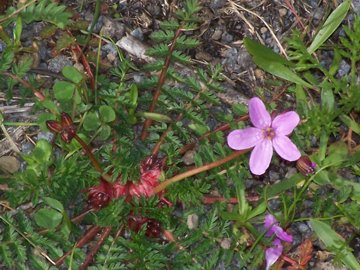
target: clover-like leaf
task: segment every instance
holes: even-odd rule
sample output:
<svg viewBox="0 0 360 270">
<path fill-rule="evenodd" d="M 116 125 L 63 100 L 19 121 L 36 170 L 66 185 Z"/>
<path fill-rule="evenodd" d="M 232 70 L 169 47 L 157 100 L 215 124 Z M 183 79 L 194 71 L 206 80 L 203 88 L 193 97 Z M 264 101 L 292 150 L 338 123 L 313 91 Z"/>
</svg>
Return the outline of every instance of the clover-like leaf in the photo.
<svg viewBox="0 0 360 270">
<path fill-rule="evenodd" d="M 62 74 L 68 79 L 77 84 L 81 82 L 83 79 L 83 74 L 78 70 L 75 67 L 71 66 L 65 66 L 62 71 Z"/>
<path fill-rule="evenodd" d="M 38 210 L 34 216 L 35 221 L 38 226 L 49 229 L 53 229 L 57 227 L 61 222 L 63 217 L 61 213 L 55 209 L 43 208 L 39 210 Z"/>
<path fill-rule="evenodd" d="M 55 96 L 56 99 L 60 101 L 67 101 L 72 99 L 75 89 L 75 85 L 72 83 L 64 81 L 58 81 L 54 84 L 53 88 Z"/>
<path fill-rule="evenodd" d="M 100 125 L 101 124 L 100 120 L 98 116 L 95 112 L 89 112 L 86 116 L 84 120 L 83 126 L 85 130 L 89 131 L 93 131 L 97 129 Z"/>
<path fill-rule="evenodd" d="M 114 121 L 116 117 L 115 112 L 110 106 L 106 105 L 102 105 L 101 107 L 100 105 L 99 111 L 101 120 L 106 123 Z"/>
</svg>

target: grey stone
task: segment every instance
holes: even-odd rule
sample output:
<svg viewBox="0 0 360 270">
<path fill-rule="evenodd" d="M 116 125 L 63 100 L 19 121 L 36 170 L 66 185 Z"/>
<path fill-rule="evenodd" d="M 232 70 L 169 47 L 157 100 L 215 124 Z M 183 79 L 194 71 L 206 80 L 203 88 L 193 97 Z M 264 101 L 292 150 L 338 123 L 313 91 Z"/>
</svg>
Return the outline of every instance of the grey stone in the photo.
<svg viewBox="0 0 360 270">
<path fill-rule="evenodd" d="M 43 139 L 49 142 L 51 142 L 53 140 L 54 136 L 55 135 L 51 132 L 50 132 L 43 131 L 39 132 L 37 136 L 37 140 L 39 140 Z"/>
<path fill-rule="evenodd" d="M 30 154 L 34 148 L 34 145 L 30 143 L 25 143 L 21 145 L 21 149 L 22 153 L 26 154 Z"/>
<path fill-rule="evenodd" d="M 142 29 L 139 27 L 135 29 L 131 32 L 132 37 L 133 36 L 139 40 L 143 41 L 144 39 L 144 37 Z"/>
<path fill-rule="evenodd" d="M 348 74 L 351 68 L 351 66 L 344 60 L 342 60 L 340 64 L 340 67 L 337 73 L 337 76 L 340 78 Z"/>
<path fill-rule="evenodd" d="M 54 58 L 50 59 L 48 63 L 48 69 L 53 72 L 57 73 L 61 72 L 64 67 L 67 66 L 72 66 L 72 62 L 70 59 L 63 55 L 59 55 Z"/>
</svg>

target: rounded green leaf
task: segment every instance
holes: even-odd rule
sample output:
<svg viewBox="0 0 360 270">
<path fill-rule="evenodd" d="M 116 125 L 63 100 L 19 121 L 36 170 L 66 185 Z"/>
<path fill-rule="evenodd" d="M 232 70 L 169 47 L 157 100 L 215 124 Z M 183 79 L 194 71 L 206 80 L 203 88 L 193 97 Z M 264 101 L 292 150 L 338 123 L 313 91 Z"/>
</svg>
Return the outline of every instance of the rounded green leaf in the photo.
<svg viewBox="0 0 360 270">
<path fill-rule="evenodd" d="M 53 88 L 55 96 L 56 99 L 60 101 L 67 101 L 72 99 L 75 90 L 75 86 L 73 83 L 62 81 L 58 81 L 54 84 Z"/>
<path fill-rule="evenodd" d="M 100 116 L 102 121 L 106 123 L 114 121 L 116 117 L 115 112 L 110 106 L 106 105 L 101 105 L 99 109 Z"/>
<path fill-rule="evenodd" d="M 99 119 L 96 113 L 92 112 L 89 112 L 86 116 L 84 120 L 83 126 L 85 130 L 89 131 L 93 131 L 97 129 L 100 125 L 101 124 Z"/>
<path fill-rule="evenodd" d="M 34 149 L 32 154 L 37 163 L 45 163 L 49 161 L 52 154 L 52 147 L 48 141 L 42 139 L 38 141 Z"/>
<path fill-rule="evenodd" d="M 60 211 L 58 212 L 63 212 L 64 210 L 64 208 L 61 202 L 55 199 L 48 197 L 44 197 L 44 201 L 51 207 L 54 209 Z"/>
<path fill-rule="evenodd" d="M 101 131 L 99 133 L 97 138 L 100 140 L 105 140 L 109 138 L 111 134 L 111 127 L 108 125 L 104 125 L 101 127 Z"/>
<path fill-rule="evenodd" d="M 68 79 L 77 84 L 81 82 L 83 79 L 83 74 L 78 70 L 75 67 L 71 66 L 65 66 L 62 71 L 62 74 Z"/>
<path fill-rule="evenodd" d="M 61 213 L 53 209 L 43 208 L 39 210 L 38 210 L 34 216 L 35 221 L 38 226 L 49 229 L 53 229 L 57 227 L 61 222 L 63 217 Z"/>
</svg>

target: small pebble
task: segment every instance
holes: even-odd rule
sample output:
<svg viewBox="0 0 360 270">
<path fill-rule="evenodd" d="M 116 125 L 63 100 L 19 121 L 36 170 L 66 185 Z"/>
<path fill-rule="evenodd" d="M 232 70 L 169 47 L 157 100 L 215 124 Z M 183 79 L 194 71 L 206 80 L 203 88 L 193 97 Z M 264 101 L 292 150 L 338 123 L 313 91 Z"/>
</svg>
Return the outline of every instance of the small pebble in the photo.
<svg viewBox="0 0 360 270">
<path fill-rule="evenodd" d="M 63 55 L 59 55 L 54 58 L 50 59 L 48 63 L 48 69 L 53 72 L 57 73 L 61 72 L 64 67 L 67 66 L 72 66 L 72 62 L 70 59 Z"/>
<path fill-rule="evenodd" d="M 281 8 L 280 7 L 279 12 L 280 17 L 282 17 L 286 15 L 288 10 L 285 8 Z"/>
<path fill-rule="evenodd" d="M 187 151 L 183 157 L 183 161 L 185 165 L 190 165 L 194 164 L 194 157 L 196 153 L 196 151 L 192 150 L 188 150 L 190 151 Z"/>
<path fill-rule="evenodd" d="M 51 132 L 50 132 L 43 131 L 39 132 L 37 136 L 37 140 L 39 140 L 43 139 L 49 142 L 51 142 L 53 140 L 54 136 L 55 135 Z"/>
<path fill-rule="evenodd" d="M 217 30 L 216 29 L 211 37 L 211 39 L 215 40 L 219 40 L 220 39 L 222 35 L 222 31 L 218 29 Z"/>
<path fill-rule="evenodd" d="M 229 249 L 231 245 L 231 239 L 229 238 L 225 238 L 220 242 L 220 246 L 224 249 Z"/>
<path fill-rule="evenodd" d="M 131 33 L 131 35 L 138 39 L 139 40 L 143 41 L 144 39 L 144 37 L 142 29 L 138 27 L 139 28 L 134 29 Z"/>
<path fill-rule="evenodd" d="M 199 219 L 198 215 L 194 214 L 190 214 L 192 215 L 188 215 L 187 220 L 187 225 L 190 230 L 195 229 L 198 227 Z"/>
</svg>

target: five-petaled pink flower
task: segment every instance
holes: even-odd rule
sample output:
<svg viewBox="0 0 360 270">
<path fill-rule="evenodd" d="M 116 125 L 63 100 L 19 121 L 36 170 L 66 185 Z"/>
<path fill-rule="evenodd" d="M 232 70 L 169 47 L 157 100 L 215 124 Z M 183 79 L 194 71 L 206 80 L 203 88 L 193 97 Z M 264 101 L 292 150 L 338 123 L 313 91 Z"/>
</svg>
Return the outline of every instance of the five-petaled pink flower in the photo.
<svg viewBox="0 0 360 270">
<path fill-rule="evenodd" d="M 273 153 L 273 147 L 278 155 L 284 159 L 290 161 L 295 161 L 300 158 L 301 155 L 295 144 L 287 137 L 299 123 L 300 119 L 298 114 L 294 111 L 289 111 L 277 116 L 272 120 L 269 113 L 266 109 L 264 104 L 259 98 L 255 97 L 250 99 L 248 104 L 250 120 L 254 126 L 241 130 L 235 130 L 230 133 L 227 138 L 228 145 L 235 150 L 242 150 L 254 147 L 251 154 L 249 163 L 251 172 L 254 174 L 259 175 L 263 174 L 269 166 Z"/>
</svg>

